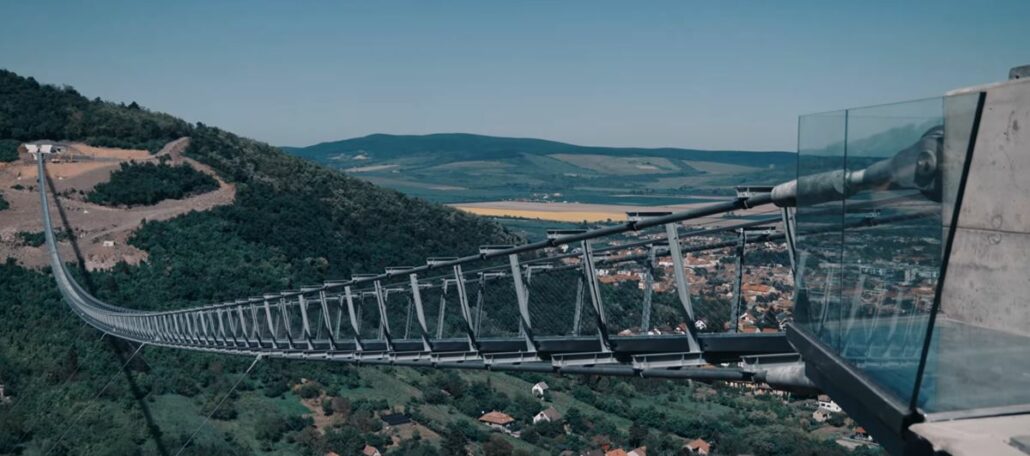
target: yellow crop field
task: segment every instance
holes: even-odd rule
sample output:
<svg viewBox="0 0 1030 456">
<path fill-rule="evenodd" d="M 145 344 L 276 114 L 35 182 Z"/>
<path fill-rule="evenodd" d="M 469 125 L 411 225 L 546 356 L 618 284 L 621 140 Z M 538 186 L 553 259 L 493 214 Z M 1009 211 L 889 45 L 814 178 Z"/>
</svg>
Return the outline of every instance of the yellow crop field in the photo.
<svg viewBox="0 0 1030 456">
<path fill-rule="evenodd" d="M 534 210 L 499 208 L 460 206 L 453 206 L 460 210 L 482 216 L 503 217 L 515 217 L 567 222 L 579 222 L 583 221 L 594 222 L 601 222 L 609 220 L 616 221 L 622 221 L 626 219 L 625 212 L 574 211 L 556 211 Z"/>
</svg>

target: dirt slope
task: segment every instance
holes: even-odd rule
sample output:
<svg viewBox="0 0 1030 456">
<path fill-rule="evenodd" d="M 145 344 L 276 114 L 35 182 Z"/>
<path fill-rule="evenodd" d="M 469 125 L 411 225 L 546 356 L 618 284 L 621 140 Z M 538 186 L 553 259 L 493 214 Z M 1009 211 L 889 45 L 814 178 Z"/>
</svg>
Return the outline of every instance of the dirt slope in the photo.
<svg viewBox="0 0 1030 456">
<path fill-rule="evenodd" d="M 147 253 L 128 245 L 126 241 L 143 220 L 166 220 L 191 211 L 202 211 L 233 202 L 235 198 L 235 187 L 220 178 L 208 167 L 182 155 L 190 141 L 185 137 L 167 143 L 157 154 L 151 155 L 147 151 L 92 147 L 82 144 L 70 145 L 82 158 L 72 163 L 59 159 L 46 166 L 56 191 L 60 194 L 59 205 L 63 208 L 89 270 L 109 268 L 121 260 L 134 265 L 146 259 Z M 157 162 L 161 156 L 168 156 L 173 164 L 186 164 L 215 178 L 219 184 L 218 190 L 180 200 L 166 200 L 154 205 L 131 208 L 112 208 L 86 202 L 83 195 L 87 193 L 97 184 L 109 180 L 111 173 L 119 167 L 120 163 L 132 160 L 139 162 Z M 46 265 L 45 247 L 24 246 L 17 232 L 41 232 L 42 226 L 39 211 L 39 195 L 36 190 L 36 163 L 26 154 L 21 160 L 11 163 L 0 163 L 0 190 L 12 206 L 0 213 L 0 262 L 11 256 L 26 267 L 40 267 Z M 60 241 L 60 248 L 64 259 L 71 261 L 75 259 L 70 241 Z M 62 225 L 57 205 L 50 204 L 55 223 Z"/>
</svg>

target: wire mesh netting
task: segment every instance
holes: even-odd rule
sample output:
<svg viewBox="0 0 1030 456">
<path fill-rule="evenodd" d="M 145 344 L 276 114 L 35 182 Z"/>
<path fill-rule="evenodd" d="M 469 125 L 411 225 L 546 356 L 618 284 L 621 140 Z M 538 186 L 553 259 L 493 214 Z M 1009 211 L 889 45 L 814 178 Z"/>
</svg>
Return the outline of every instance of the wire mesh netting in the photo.
<svg viewBox="0 0 1030 456">
<path fill-rule="evenodd" d="M 580 269 L 559 265 L 548 265 L 549 269 L 528 269 L 525 281 L 528 294 L 530 321 L 534 334 L 538 336 L 551 336 L 574 335 L 582 331 L 583 309 L 586 300 L 582 273 Z"/>
</svg>

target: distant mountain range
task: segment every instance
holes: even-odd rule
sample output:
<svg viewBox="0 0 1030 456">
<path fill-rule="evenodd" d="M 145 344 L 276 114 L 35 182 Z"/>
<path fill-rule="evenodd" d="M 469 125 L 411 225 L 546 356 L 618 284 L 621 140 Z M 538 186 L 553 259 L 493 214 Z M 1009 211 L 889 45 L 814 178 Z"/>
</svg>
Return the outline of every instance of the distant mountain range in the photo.
<svg viewBox="0 0 1030 456">
<path fill-rule="evenodd" d="M 533 138 L 510 138 L 458 133 L 423 135 L 398 135 L 378 134 L 302 147 L 282 147 L 285 152 L 340 169 L 377 184 L 436 201 L 449 202 L 480 201 L 496 199 L 533 199 L 534 195 L 559 194 L 564 201 L 640 204 L 659 204 L 680 202 L 686 192 L 703 193 L 732 191 L 732 185 L 743 183 L 771 183 L 793 175 L 796 159 L 794 152 L 719 151 L 673 148 L 602 147 L 583 146 Z M 628 193 L 632 198 L 646 194 L 648 199 L 626 200 Z"/>
<path fill-rule="evenodd" d="M 519 154 L 545 156 L 558 154 L 597 155 L 617 157 L 660 157 L 677 160 L 698 161 L 733 164 L 754 167 L 794 164 L 796 153 L 781 151 L 740 151 L 728 150 L 720 151 L 674 148 L 652 148 L 584 146 L 533 138 L 512 138 L 460 133 L 441 133 L 424 135 L 404 135 L 374 134 L 362 137 L 321 143 L 305 147 L 281 147 L 286 151 L 295 155 L 319 161 L 342 161 L 362 155 L 370 163 L 427 155 L 434 157 L 434 161 L 452 161 L 506 159 Z"/>
</svg>

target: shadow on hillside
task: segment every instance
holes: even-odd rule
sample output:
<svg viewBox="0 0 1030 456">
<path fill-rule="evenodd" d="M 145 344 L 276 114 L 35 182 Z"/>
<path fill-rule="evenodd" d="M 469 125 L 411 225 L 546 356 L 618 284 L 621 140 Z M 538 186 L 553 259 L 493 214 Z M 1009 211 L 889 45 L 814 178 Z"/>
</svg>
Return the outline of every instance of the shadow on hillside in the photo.
<svg viewBox="0 0 1030 456">
<path fill-rule="evenodd" d="M 170 455 L 161 438 L 161 432 L 154 420 L 149 407 L 144 399 L 146 395 L 139 387 L 132 375 L 132 369 L 140 369 L 140 360 L 130 363 L 131 353 L 136 350 L 129 343 L 117 338 L 111 337 L 106 339 L 117 359 L 135 400 L 139 406 L 144 417 L 147 430 L 159 454 L 165 456 Z M 96 290 L 86 267 L 86 263 L 73 231 L 68 220 L 65 209 L 57 195 L 52 177 L 47 169 L 47 182 L 50 193 L 53 197 L 53 205 L 57 208 L 63 229 L 71 245 L 76 258 L 79 275 L 84 286 L 89 293 L 95 295 Z M 140 353 L 137 357 L 143 357 Z"/>
</svg>

